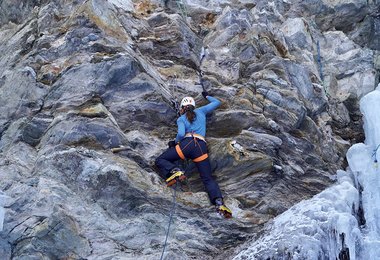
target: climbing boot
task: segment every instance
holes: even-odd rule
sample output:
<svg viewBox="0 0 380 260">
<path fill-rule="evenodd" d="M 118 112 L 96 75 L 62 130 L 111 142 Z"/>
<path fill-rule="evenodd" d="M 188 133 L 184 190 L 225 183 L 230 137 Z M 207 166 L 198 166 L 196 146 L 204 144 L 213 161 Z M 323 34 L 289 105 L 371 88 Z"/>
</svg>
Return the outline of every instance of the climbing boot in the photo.
<svg viewBox="0 0 380 260">
<path fill-rule="evenodd" d="M 171 175 L 170 177 L 166 179 L 167 186 L 169 187 L 173 185 L 178 181 L 181 183 L 185 183 L 187 178 L 186 177 L 184 173 L 184 172 L 177 168 L 176 168 L 171 171 Z"/>
<path fill-rule="evenodd" d="M 232 211 L 226 206 L 225 206 L 222 198 L 218 198 L 215 200 L 216 208 L 218 213 L 225 218 L 232 218 Z"/>
</svg>

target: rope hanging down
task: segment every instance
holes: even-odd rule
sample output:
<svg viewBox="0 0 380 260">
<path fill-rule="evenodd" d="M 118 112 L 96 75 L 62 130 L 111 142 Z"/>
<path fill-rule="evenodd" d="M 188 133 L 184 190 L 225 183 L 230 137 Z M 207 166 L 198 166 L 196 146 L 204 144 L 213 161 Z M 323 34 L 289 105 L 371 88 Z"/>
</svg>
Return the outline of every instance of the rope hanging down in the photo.
<svg viewBox="0 0 380 260">
<path fill-rule="evenodd" d="M 174 109 L 177 115 L 177 116 L 181 116 L 180 110 L 181 110 L 180 106 L 180 102 L 178 98 L 179 94 L 177 80 L 177 76 L 175 73 L 174 76 L 169 76 L 169 89 L 170 89 L 172 94 L 172 98 L 170 99 L 172 106 Z"/>
<path fill-rule="evenodd" d="M 175 110 L 177 115 L 180 116 L 180 109 L 179 105 L 180 105 L 177 99 L 176 92 L 175 90 L 177 86 L 176 81 L 176 75 L 169 77 L 169 87 L 173 87 L 173 88 L 170 94 L 170 101 L 172 105 Z M 198 69 L 197 67 L 197 72 L 199 80 L 199 83 L 196 83 L 196 85 L 201 85 L 204 92 L 206 89 L 204 85 L 203 74 L 203 72 L 201 68 L 203 60 L 206 57 L 207 47 L 206 48 L 202 46 L 200 57 L 200 63 Z"/>
<path fill-rule="evenodd" d="M 176 2 L 177 6 L 180 11 L 183 18 L 184 18 L 185 22 L 187 21 L 187 9 L 186 4 L 187 6 L 186 0 L 176 0 Z M 169 0 L 162 0 L 162 2 L 165 8 L 168 8 L 168 4 Z"/>
<path fill-rule="evenodd" d="M 171 210 L 170 215 L 169 222 L 166 234 L 166 236 L 163 249 L 160 260 L 164 260 L 163 259 L 165 252 L 166 247 L 169 234 L 170 228 L 175 211 L 176 205 L 176 197 L 177 185 L 177 181 L 174 187 L 173 198 L 173 206 Z"/>
<path fill-rule="evenodd" d="M 187 19 L 187 12 L 186 3 L 183 2 L 186 0 L 176 0 L 177 5 L 180 10 L 183 17 L 186 23 Z"/>
<path fill-rule="evenodd" d="M 324 91 L 327 97 L 329 97 L 330 96 L 325 85 L 325 81 L 323 71 L 323 67 L 321 59 L 320 46 L 319 40 L 317 40 L 317 61 L 319 66 L 318 66 L 323 88 L 324 88 Z"/>
<path fill-rule="evenodd" d="M 202 62 L 204 58 L 206 55 L 206 50 L 207 49 L 202 46 L 200 58 L 200 64 L 197 70 L 200 83 L 199 83 L 202 87 L 203 91 L 206 91 L 204 84 L 203 77 L 203 73 L 201 69 Z M 176 96 L 171 94 L 167 89 L 163 88 L 163 93 L 164 91 L 165 96 L 169 97 L 169 101 L 170 101 L 172 106 L 176 112 L 177 115 L 180 115 L 179 110 L 180 112 L 179 103 Z M 176 0 L 176 3 L 180 11 L 185 22 L 186 24 L 187 22 L 187 5 L 186 0 Z M 163 0 L 163 3 L 166 8 L 169 0 Z M 164 85 L 166 84 L 161 84 Z"/>
<path fill-rule="evenodd" d="M 325 78 L 323 70 L 323 66 L 321 54 L 320 43 L 319 39 L 322 37 L 323 39 L 323 34 L 321 35 L 318 31 L 317 29 L 318 27 L 314 20 L 310 20 L 308 24 L 307 25 L 308 28 L 307 28 L 310 32 L 310 36 L 312 37 L 312 41 L 315 42 L 316 42 L 317 51 L 317 55 L 318 71 L 321 79 L 324 92 L 326 96 L 326 97 L 330 98 L 331 96 L 328 92 L 325 82 Z"/>
<path fill-rule="evenodd" d="M 203 61 L 206 56 L 207 48 L 206 46 L 206 48 L 202 46 L 200 57 L 200 63 L 197 71 L 199 79 L 199 85 L 201 85 L 204 92 L 205 91 L 206 91 L 204 84 L 203 76 L 203 72 L 201 68 L 202 64 Z"/>
</svg>

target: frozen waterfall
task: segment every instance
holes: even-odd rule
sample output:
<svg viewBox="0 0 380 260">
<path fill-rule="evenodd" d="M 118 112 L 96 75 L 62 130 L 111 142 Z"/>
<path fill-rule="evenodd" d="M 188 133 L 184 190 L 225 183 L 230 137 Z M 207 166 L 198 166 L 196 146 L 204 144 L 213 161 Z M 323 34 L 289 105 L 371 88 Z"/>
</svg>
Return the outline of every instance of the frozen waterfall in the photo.
<svg viewBox="0 0 380 260">
<path fill-rule="evenodd" d="M 365 144 L 361 143 L 353 145 L 347 152 L 347 158 L 349 165 L 348 171 L 338 171 L 336 184 L 310 199 L 299 203 L 275 218 L 273 222 L 268 226 L 265 235 L 248 245 L 248 248 L 239 253 L 234 259 L 306 259 L 310 260 L 317 259 L 380 259 L 380 171 L 377 165 L 377 161 L 380 157 L 380 84 L 376 89 L 362 98 L 360 102 L 360 108 L 364 118 Z"/>
</svg>

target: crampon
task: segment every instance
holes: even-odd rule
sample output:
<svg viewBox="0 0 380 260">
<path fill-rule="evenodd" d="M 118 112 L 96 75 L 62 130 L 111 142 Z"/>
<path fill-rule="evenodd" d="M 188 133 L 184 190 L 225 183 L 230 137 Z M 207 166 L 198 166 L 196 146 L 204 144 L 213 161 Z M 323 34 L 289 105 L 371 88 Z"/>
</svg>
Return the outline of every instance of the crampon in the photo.
<svg viewBox="0 0 380 260">
<path fill-rule="evenodd" d="M 187 182 L 187 178 L 183 171 L 175 171 L 170 177 L 166 179 L 166 182 L 168 187 L 172 186 L 178 182 L 182 184 L 186 184 Z"/>
<path fill-rule="evenodd" d="M 225 218 L 232 218 L 232 212 L 229 208 L 224 205 L 220 205 L 222 206 L 217 206 L 217 212 L 222 216 Z"/>
</svg>

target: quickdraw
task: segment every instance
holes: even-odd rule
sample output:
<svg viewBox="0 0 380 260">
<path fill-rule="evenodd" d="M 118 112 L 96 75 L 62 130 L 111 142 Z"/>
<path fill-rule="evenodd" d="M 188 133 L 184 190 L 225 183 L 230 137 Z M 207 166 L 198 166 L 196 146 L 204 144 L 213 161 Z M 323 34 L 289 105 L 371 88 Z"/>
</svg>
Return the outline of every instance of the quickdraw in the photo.
<svg viewBox="0 0 380 260">
<path fill-rule="evenodd" d="M 204 76 L 203 72 L 201 68 L 203 61 L 206 56 L 207 51 L 207 47 L 202 47 L 200 58 L 200 64 L 197 71 L 198 76 L 199 80 L 199 83 L 196 85 L 201 85 L 204 92 L 205 90 L 206 92 L 206 89 L 204 85 L 204 83 L 203 76 Z"/>
</svg>

